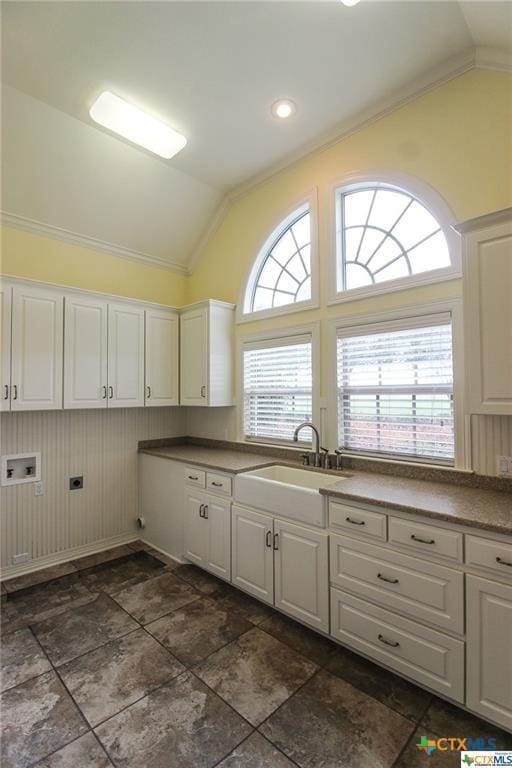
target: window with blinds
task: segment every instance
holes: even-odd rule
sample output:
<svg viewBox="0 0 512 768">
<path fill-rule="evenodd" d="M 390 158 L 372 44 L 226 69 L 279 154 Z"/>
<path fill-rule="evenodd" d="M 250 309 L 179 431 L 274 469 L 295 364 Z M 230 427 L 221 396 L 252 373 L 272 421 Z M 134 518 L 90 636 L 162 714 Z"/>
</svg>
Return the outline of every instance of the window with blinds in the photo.
<svg viewBox="0 0 512 768">
<path fill-rule="evenodd" d="M 452 331 L 450 316 L 444 316 L 436 321 L 430 317 L 428 325 L 405 327 L 388 326 L 378 331 L 351 330 L 346 333 L 339 333 L 337 343 L 338 429 L 340 446 L 348 450 L 428 459 L 453 464 L 454 452 L 454 429 Z"/>
<path fill-rule="evenodd" d="M 249 440 L 286 443 L 292 442 L 294 430 L 303 421 L 312 419 L 312 340 L 310 335 L 262 342 L 255 342 L 244 344 L 243 352 L 244 436 Z"/>
</svg>

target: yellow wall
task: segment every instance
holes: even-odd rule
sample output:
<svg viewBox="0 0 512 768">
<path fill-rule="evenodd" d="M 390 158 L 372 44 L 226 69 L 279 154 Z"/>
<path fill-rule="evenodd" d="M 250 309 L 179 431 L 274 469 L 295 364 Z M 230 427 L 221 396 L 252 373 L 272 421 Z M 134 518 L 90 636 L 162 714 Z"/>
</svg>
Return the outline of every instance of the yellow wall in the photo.
<svg viewBox="0 0 512 768">
<path fill-rule="evenodd" d="M 330 253 L 330 228 L 329 211 L 332 183 L 350 173 L 378 169 L 399 171 L 414 176 L 430 185 L 443 196 L 459 221 L 512 205 L 512 76 L 506 73 L 475 69 L 431 91 L 348 137 L 324 149 L 313 153 L 236 199 L 206 249 L 202 260 L 187 284 L 187 302 L 210 297 L 237 302 L 250 267 L 261 245 L 283 212 L 315 186 L 318 190 L 319 216 L 320 285 L 324 288 L 326 263 Z M 432 296 L 432 288 L 381 297 L 338 307 L 338 312 L 363 311 Z M 447 290 L 441 286 L 434 290 L 434 295 L 442 295 Z M 313 311 L 302 316 L 315 320 Z"/>
<path fill-rule="evenodd" d="M 1 231 L 1 273 L 107 293 L 177 306 L 184 305 L 186 275 L 103 253 L 49 238 L 4 226 Z"/>
</svg>

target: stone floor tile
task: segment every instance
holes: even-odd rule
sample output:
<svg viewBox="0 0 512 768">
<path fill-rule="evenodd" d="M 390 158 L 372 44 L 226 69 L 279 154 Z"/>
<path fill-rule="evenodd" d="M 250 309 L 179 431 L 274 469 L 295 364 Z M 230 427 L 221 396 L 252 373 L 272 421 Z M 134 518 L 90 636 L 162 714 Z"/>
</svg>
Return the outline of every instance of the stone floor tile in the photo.
<svg viewBox="0 0 512 768">
<path fill-rule="evenodd" d="M 108 596 L 104 594 L 96 594 L 96 599 L 81 607 L 69 611 L 59 616 L 53 617 L 43 622 L 33 625 L 33 631 L 54 665 L 58 666 L 102 645 L 111 640 L 126 634 L 137 627 L 137 623 Z"/>
<path fill-rule="evenodd" d="M 257 625 L 270 617 L 274 612 L 272 607 L 257 600 L 243 592 L 227 585 L 227 591 L 215 593 L 211 596 L 218 600 L 229 610 L 239 613 L 248 620 Z"/>
<path fill-rule="evenodd" d="M 431 740 L 437 739 L 438 736 L 420 726 L 413 734 L 409 740 L 406 746 L 394 764 L 392 768 L 460 768 L 460 752 L 456 751 L 441 751 L 437 749 L 429 754 L 422 750 L 419 750 L 417 746 L 423 736 Z"/>
<path fill-rule="evenodd" d="M 307 683 L 261 726 L 260 730 L 266 737 L 302 768 L 360 768 L 365 765 L 374 768 L 390 768 L 413 732 L 415 725 L 397 713 L 363 693 L 342 679 L 322 670 Z"/>
<path fill-rule="evenodd" d="M 81 581 L 92 591 L 102 591 L 111 595 L 124 589 L 161 573 L 165 566 L 158 560 L 142 550 L 120 559 L 101 564 L 81 572 Z"/>
<path fill-rule="evenodd" d="M 1 742 L 2 768 L 24 768 L 45 757 L 89 730 L 87 724 L 57 676 L 55 672 L 51 671 L 7 691 L 1 695 L 3 737 Z"/>
<path fill-rule="evenodd" d="M 9 594 L 21 591 L 38 585 L 43 584 L 62 577 L 77 573 L 77 570 L 72 563 L 62 563 L 53 566 L 29 573 L 7 580 L 3 582 L 6 590 Z"/>
<path fill-rule="evenodd" d="M 79 570 L 83 570 L 88 569 L 97 565 L 128 556 L 133 553 L 133 549 L 131 549 L 129 545 L 120 545 L 118 546 L 85 556 L 72 561 L 73 565 Z"/>
<path fill-rule="evenodd" d="M 260 624 L 259 627 L 314 662 L 320 666 L 325 666 L 334 656 L 337 652 L 339 647 L 334 642 L 288 617 L 277 612 Z"/>
<path fill-rule="evenodd" d="M 295 768 L 289 759 L 281 752 L 257 732 L 255 732 L 250 736 L 219 764 L 217 768 Z"/>
<path fill-rule="evenodd" d="M 115 765 L 125 768 L 211 768 L 250 733 L 251 728 L 218 697 L 189 672 L 163 686 L 96 728 L 96 732 Z"/>
<path fill-rule="evenodd" d="M 122 607 L 142 624 L 148 623 L 199 598 L 201 594 L 175 576 L 171 572 L 167 572 L 153 578 L 122 590 L 113 597 Z"/>
<path fill-rule="evenodd" d="M 228 583 L 191 564 L 178 565 L 174 572 L 174 574 L 182 579 L 201 592 L 206 595 L 218 595 L 227 594 L 232 588 Z"/>
<path fill-rule="evenodd" d="M 435 696 L 432 702 L 421 719 L 420 726 L 429 729 L 440 736 L 479 737 L 486 738 L 493 737 L 497 739 L 498 748 L 512 748 L 512 735 L 468 712 Z"/>
<path fill-rule="evenodd" d="M 57 751 L 37 764 L 34 768 L 112 768 L 112 763 L 99 743 L 92 730 L 71 743 Z"/>
<path fill-rule="evenodd" d="M 0 688 L 2 692 L 50 670 L 51 664 L 29 628 L 23 628 L 3 637 L 0 649 L 1 665 L 1 678 Z"/>
<path fill-rule="evenodd" d="M 426 691 L 349 650 L 340 647 L 337 653 L 326 666 L 329 671 L 347 681 L 360 690 L 408 718 L 417 722 L 424 712 L 432 699 L 432 695 Z"/>
<path fill-rule="evenodd" d="M 194 665 L 250 629 L 253 625 L 239 614 L 229 611 L 216 601 L 203 597 L 149 624 L 145 628 L 186 665 Z"/>
<path fill-rule="evenodd" d="M 151 691 L 184 671 L 184 666 L 141 628 L 121 638 L 110 642 L 60 667 L 59 672 L 67 688 L 90 724 L 94 726 L 125 708 Z"/>
<path fill-rule="evenodd" d="M 318 667 L 312 662 L 297 653 L 265 632 L 255 627 L 199 664 L 194 671 L 199 677 L 250 722 L 254 725 L 258 725 L 314 674 Z"/>
</svg>

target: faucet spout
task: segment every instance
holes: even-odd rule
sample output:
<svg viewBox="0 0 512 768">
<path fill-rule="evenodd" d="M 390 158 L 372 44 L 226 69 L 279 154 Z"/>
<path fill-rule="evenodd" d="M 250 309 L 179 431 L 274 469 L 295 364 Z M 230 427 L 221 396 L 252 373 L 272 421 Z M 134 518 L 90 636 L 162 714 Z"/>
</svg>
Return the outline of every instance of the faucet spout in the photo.
<svg viewBox="0 0 512 768">
<path fill-rule="evenodd" d="M 294 442 L 298 442 L 299 432 L 305 427 L 309 427 L 315 435 L 315 440 L 316 444 L 315 449 L 315 454 L 319 456 L 320 450 L 320 442 L 319 431 L 313 423 L 309 422 L 303 422 L 296 428 L 294 433 L 293 440 Z"/>
</svg>

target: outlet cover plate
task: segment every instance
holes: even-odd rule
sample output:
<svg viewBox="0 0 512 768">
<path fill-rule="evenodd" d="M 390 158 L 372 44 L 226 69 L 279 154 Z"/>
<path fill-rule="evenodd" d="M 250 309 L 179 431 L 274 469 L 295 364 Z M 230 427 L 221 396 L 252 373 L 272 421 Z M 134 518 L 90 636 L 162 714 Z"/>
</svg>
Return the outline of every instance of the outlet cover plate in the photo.
<svg viewBox="0 0 512 768">
<path fill-rule="evenodd" d="M 74 476 L 69 479 L 69 490 L 72 491 L 76 490 L 83 489 L 83 476 Z"/>
</svg>

